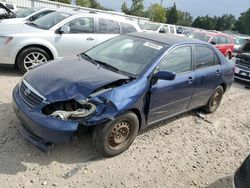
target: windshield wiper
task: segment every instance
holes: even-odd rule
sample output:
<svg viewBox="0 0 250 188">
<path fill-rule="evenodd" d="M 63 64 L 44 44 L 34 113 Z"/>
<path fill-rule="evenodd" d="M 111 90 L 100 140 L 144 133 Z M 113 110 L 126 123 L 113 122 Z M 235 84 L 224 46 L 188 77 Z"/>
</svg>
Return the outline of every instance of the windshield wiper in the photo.
<svg viewBox="0 0 250 188">
<path fill-rule="evenodd" d="M 38 25 L 32 22 L 27 22 L 26 24 L 39 28 Z"/>
<path fill-rule="evenodd" d="M 101 61 L 95 60 L 93 61 L 97 62 L 100 66 L 101 65 L 106 68 L 115 72 L 120 72 L 120 70 L 114 67 L 113 66 Z"/>
<path fill-rule="evenodd" d="M 97 62 L 93 59 L 91 58 L 93 57 L 91 57 L 85 53 L 79 54 L 81 57 L 87 60 L 96 65 L 97 65 Z"/>
</svg>

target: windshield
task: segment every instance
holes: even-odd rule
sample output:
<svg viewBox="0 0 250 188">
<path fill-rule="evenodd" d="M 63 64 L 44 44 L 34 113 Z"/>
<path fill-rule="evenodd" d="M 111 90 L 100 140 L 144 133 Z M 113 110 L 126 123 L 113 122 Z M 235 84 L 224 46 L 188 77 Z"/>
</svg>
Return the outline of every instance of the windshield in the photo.
<svg viewBox="0 0 250 188">
<path fill-rule="evenodd" d="M 148 30 L 157 31 L 161 25 L 159 24 L 147 23 L 143 25 L 142 26 L 143 31 L 144 30 Z"/>
<path fill-rule="evenodd" d="M 211 37 L 211 36 L 205 33 L 201 33 L 191 32 L 193 33 L 189 33 L 187 36 L 190 38 L 192 38 L 200 40 L 207 42 L 208 42 Z"/>
<path fill-rule="evenodd" d="M 238 38 L 234 39 L 235 44 L 238 45 L 242 46 L 247 43 L 248 39 L 241 38 Z"/>
<path fill-rule="evenodd" d="M 21 18 L 26 17 L 37 11 L 38 11 L 38 9 L 34 9 L 30 8 L 32 9 L 25 9 L 19 10 L 15 13 L 16 15 L 16 17 Z"/>
<path fill-rule="evenodd" d="M 69 17 L 70 15 L 71 17 L 71 14 L 62 12 L 54 12 L 49 14 L 48 14 L 32 22 L 31 24 L 39 28 L 43 29 L 48 30 L 63 20 Z"/>
<path fill-rule="evenodd" d="M 159 54 L 163 48 L 163 44 L 145 39 L 129 36 L 119 36 L 101 44 L 85 53 L 87 55 L 91 58 L 98 63 L 101 62 L 113 67 L 121 72 L 127 73 L 130 75 L 136 76 L 143 72 L 146 67 L 150 65 L 153 61 Z"/>
</svg>

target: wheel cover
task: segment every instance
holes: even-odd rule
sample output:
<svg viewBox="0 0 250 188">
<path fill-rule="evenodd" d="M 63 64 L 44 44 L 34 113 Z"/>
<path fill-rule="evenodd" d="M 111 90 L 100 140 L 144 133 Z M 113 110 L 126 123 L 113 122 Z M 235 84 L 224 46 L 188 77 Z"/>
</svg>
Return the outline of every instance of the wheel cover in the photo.
<svg viewBox="0 0 250 188">
<path fill-rule="evenodd" d="M 118 122 L 118 123 L 114 125 L 109 136 L 108 141 L 109 147 L 114 150 L 117 150 L 123 148 L 125 146 L 126 146 L 128 140 L 131 134 L 131 128 L 130 124 L 126 121 L 121 121 L 123 122 Z"/>
<path fill-rule="evenodd" d="M 38 52 L 32 52 L 25 56 L 24 61 L 24 67 L 27 71 L 33 68 L 38 65 L 47 61 L 47 58 L 42 53 Z"/>
<path fill-rule="evenodd" d="M 220 103 L 222 98 L 222 93 L 221 95 L 220 91 L 216 91 L 211 98 L 210 107 L 211 111 L 213 111 L 217 109 Z"/>
</svg>

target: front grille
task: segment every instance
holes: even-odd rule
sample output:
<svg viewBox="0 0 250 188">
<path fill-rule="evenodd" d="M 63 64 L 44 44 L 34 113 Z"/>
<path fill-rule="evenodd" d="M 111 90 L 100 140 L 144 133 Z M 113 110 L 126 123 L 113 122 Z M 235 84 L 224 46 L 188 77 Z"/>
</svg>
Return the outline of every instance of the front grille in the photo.
<svg viewBox="0 0 250 188">
<path fill-rule="evenodd" d="M 248 76 L 243 75 L 239 74 L 236 73 L 235 76 L 246 80 L 250 80 L 250 77 Z"/>
<path fill-rule="evenodd" d="M 236 61 L 236 65 L 237 64 L 244 67 L 250 68 L 250 62 L 248 61 L 242 60 L 238 60 L 240 61 Z"/>
<path fill-rule="evenodd" d="M 21 96 L 24 101 L 25 102 L 29 105 L 35 107 L 33 106 L 37 106 L 42 103 L 45 99 L 42 95 L 41 95 L 31 86 L 24 80 L 23 80 L 19 89 L 20 93 Z"/>
</svg>

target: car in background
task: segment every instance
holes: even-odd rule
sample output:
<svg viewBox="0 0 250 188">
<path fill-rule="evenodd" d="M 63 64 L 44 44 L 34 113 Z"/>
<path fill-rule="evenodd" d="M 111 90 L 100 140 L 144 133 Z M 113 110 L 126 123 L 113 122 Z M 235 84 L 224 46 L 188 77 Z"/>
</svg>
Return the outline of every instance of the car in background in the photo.
<svg viewBox="0 0 250 188">
<path fill-rule="evenodd" d="M 235 78 L 239 80 L 245 81 L 250 83 L 250 41 L 248 41 L 241 49 L 239 53 L 236 55 L 236 59 L 235 63 L 236 67 L 235 72 Z"/>
<path fill-rule="evenodd" d="M 233 57 L 234 43 L 232 36 L 218 32 L 210 32 L 200 31 L 196 31 L 188 34 L 187 37 L 196 39 L 211 43 L 213 45 L 220 50 L 223 55 L 229 59 L 230 59 Z"/>
<path fill-rule="evenodd" d="M 137 32 L 113 38 L 79 55 L 54 61 L 50 63 L 41 64 L 25 74 L 22 80 L 13 90 L 13 104 L 15 113 L 22 123 L 21 131 L 25 138 L 43 150 L 48 150 L 48 144 L 68 142 L 81 127 L 93 127 L 95 144 L 100 152 L 106 156 L 115 156 L 126 150 L 132 143 L 140 130 L 144 129 L 160 121 L 197 108 L 202 108 L 208 113 L 215 112 L 219 106 L 225 92 L 229 89 L 233 82 L 234 64 L 229 62 L 218 50 L 211 45 L 200 41 L 173 35 L 164 35 L 156 33 Z"/>
<path fill-rule="evenodd" d="M 0 21 L 0 32 L 2 27 L 5 25 L 16 24 L 20 24 L 28 22 L 34 21 L 39 18 L 43 16 L 56 11 L 56 9 L 46 8 L 25 8 L 27 9 L 22 9 L 18 10 L 15 14 L 15 18 L 5 19 Z"/>
<path fill-rule="evenodd" d="M 4 5 L 4 3 L 0 2 L 0 23 L 2 19 L 16 18 L 14 17 L 16 17 L 15 13 Z"/>
<path fill-rule="evenodd" d="M 168 24 L 156 23 L 150 22 L 152 23 L 146 23 L 141 26 L 142 31 L 147 32 L 164 33 L 168 34 L 172 34 L 176 35 L 177 34 L 177 30 L 175 25 Z"/>
<path fill-rule="evenodd" d="M 234 182 L 233 184 L 235 188 L 249 188 L 250 186 L 250 154 L 244 161 L 236 172 L 234 176 Z"/>
<path fill-rule="evenodd" d="M 102 42 L 118 35 L 133 32 L 140 31 L 139 25 L 135 22 L 122 18 L 103 14 L 93 13 L 65 12 L 57 11 L 46 15 L 34 21 L 25 24 L 7 25 L 0 27 L 0 57 L 1 61 L 0 64 L 5 64 L 18 67 L 24 73 L 35 66 L 39 64 L 53 59 L 75 55 L 87 50 Z"/>
<path fill-rule="evenodd" d="M 10 10 L 14 12 L 18 11 L 17 10 L 17 6 L 13 3 L 7 2 L 1 2 L 1 4 L 8 8 Z"/>
<path fill-rule="evenodd" d="M 241 48 L 249 41 L 250 41 L 250 36 L 240 36 L 234 35 L 234 52 L 236 53 L 240 52 Z"/>
</svg>

